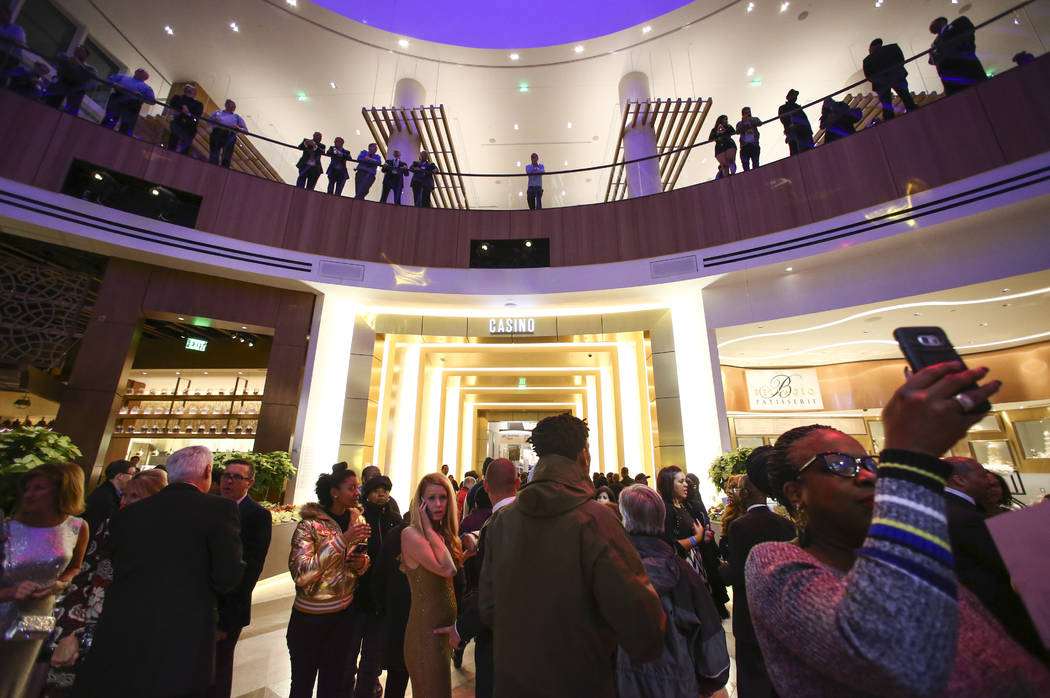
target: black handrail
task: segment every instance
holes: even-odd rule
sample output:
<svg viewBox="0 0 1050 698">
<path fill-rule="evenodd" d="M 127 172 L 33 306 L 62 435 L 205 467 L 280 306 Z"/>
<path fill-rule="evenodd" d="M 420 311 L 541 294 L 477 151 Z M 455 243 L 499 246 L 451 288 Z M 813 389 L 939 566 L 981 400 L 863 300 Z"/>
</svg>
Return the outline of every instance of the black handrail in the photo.
<svg viewBox="0 0 1050 698">
<path fill-rule="evenodd" d="M 713 143 L 716 139 L 707 140 L 656 154 L 613 163 L 561 170 L 547 171 L 542 174 L 549 176 L 573 174 L 619 167 L 676 154 Z M 794 109 L 760 123 L 761 126 L 779 121 L 781 117 L 791 115 L 822 103 L 827 99 L 854 89 L 871 80 L 865 78 Z M 300 151 L 299 146 L 246 130 L 232 129 L 203 115 L 198 120 L 280 146 Z M 530 176 L 524 172 L 502 173 L 476 173 L 439 171 L 436 173 L 451 176 L 485 178 L 505 178 Z M 1025 0 L 975 26 L 975 32 L 1037 1 L 1038 0 Z M 116 90 L 126 91 L 111 83 L 107 78 L 93 77 L 90 78 Z M 910 63 L 930 54 L 933 47 L 905 60 L 903 64 Z M 166 108 L 172 108 L 165 102 L 155 99 L 149 104 L 158 104 Z M 355 158 L 346 157 L 347 162 L 361 162 Z M 127 92 L 134 95 L 138 93 Z"/>
</svg>

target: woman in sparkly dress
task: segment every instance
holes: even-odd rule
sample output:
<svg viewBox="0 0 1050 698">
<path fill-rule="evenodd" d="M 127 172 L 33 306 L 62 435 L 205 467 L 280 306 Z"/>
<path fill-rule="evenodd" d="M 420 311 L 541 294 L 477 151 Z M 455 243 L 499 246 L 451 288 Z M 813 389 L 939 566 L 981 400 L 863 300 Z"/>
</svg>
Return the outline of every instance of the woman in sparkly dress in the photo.
<svg viewBox="0 0 1050 698">
<path fill-rule="evenodd" d="M 429 698 L 449 698 L 451 694 L 451 672 L 449 646 L 445 636 L 433 634 L 436 628 L 450 626 L 456 622 L 457 609 L 452 579 L 456 574 L 462 558 L 462 549 L 458 538 L 456 505 L 451 483 L 441 473 L 432 473 L 423 477 L 416 490 L 411 509 L 411 524 L 403 530 L 401 542 L 403 567 L 411 589 L 411 608 L 405 635 L 405 664 L 409 672 L 413 695 Z"/>
<path fill-rule="evenodd" d="M 41 645 L 53 626 L 52 611 L 55 595 L 65 590 L 81 565 L 89 538 L 88 528 L 84 521 L 74 515 L 84 511 L 83 473 L 78 466 L 66 463 L 44 464 L 25 473 L 20 482 L 20 502 L 16 515 L 4 521 L 0 538 L 0 691 L 0 698 L 20 698 Z"/>
</svg>

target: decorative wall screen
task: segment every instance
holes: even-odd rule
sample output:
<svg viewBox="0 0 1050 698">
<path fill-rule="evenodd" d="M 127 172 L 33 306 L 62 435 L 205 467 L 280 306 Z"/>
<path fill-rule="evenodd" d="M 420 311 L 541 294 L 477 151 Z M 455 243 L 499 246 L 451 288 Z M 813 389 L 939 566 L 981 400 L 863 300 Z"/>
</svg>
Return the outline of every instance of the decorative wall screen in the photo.
<svg viewBox="0 0 1050 698">
<path fill-rule="evenodd" d="M 31 365 L 44 369 L 61 368 L 67 354 L 82 335 L 88 295 L 92 287 L 92 280 L 89 275 L 19 260 L 2 260 L 0 264 L 0 362 Z"/>
</svg>

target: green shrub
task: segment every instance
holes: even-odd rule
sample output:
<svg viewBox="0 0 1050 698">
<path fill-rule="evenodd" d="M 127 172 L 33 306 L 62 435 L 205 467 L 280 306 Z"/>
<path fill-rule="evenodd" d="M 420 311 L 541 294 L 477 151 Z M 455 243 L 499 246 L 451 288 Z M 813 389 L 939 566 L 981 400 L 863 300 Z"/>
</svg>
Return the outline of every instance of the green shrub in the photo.
<svg viewBox="0 0 1050 698">
<path fill-rule="evenodd" d="M 750 447 L 742 447 L 733 451 L 727 452 L 715 459 L 710 466 L 709 473 L 711 479 L 719 490 L 725 492 L 725 485 L 729 478 L 735 475 L 746 473 L 746 461 L 754 449 Z"/>
<path fill-rule="evenodd" d="M 83 455 L 81 451 L 68 436 L 50 431 L 46 427 L 18 427 L 6 433 L 0 433 L 0 507 L 6 514 L 10 514 L 17 503 L 18 491 L 18 481 L 23 473 L 45 463 L 54 462 L 69 462 Z"/>
<path fill-rule="evenodd" d="M 251 491 L 254 499 L 266 499 L 275 493 L 279 495 L 283 490 L 287 480 L 296 474 L 296 470 L 288 453 L 283 451 L 277 451 L 266 453 L 230 451 L 222 451 L 213 453 L 213 463 L 215 467 L 222 467 L 226 462 L 236 459 L 245 460 L 252 463 L 255 467 L 255 482 Z"/>
</svg>

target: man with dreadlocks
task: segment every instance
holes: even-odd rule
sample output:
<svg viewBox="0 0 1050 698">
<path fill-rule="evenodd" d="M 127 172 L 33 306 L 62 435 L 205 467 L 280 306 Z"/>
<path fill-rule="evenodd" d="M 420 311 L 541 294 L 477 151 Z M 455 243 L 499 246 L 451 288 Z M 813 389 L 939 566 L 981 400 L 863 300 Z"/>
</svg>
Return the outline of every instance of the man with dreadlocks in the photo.
<svg viewBox="0 0 1050 698">
<path fill-rule="evenodd" d="M 614 655 L 619 644 L 636 662 L 659 660 L 664 648 L 665 613 L 637 552 L 611 510 L 593 498 L 586 422 L 567 413 L 540 420 L 529 439 L 539 459 L 531 482 L 518 493 L 517 501 L 501 509 L 487 524 L 484 561 L 481 574 L 479 604 L 482 620 L 494 633 L 495 696 L 612 697 L 617 695 Z"/>
</svg>

